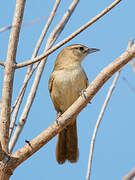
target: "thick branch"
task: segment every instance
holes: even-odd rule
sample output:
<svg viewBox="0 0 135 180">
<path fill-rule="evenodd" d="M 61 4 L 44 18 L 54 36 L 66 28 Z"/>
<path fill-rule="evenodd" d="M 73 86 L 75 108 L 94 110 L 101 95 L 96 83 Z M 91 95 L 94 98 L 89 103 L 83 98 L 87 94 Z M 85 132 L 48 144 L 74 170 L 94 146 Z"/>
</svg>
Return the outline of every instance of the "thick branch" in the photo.
<svg viewBox="0 0 135 180">
<path fill-rule="evenodd" d="M 2 147 L 5 152 L 8 152 L 8 148 L 9 132 L 10 114 L 10 109 L 12 96 L 12 92 L 14 75 L 14 66 L 16 57 L 16 53 L 19 36 L 20 29 L 22 21 L 25 3 L 25 0 L 17 0 L 16 3 L 16 7 L 14 16 L 13 21 L 13 25 L 15 24 L 14 28 L 12 28 L 9 40 L 8 50 L 7 54 L 7 58 L 5 64 L 4 76 L 4 80 L 2 94 L 2 100 L 3 100 L 1 113 L 0 122 L 0 139 Z"/>
<path fill-rule="evenodd" d="M 96 16 L 91 20 L 84 25 L 75 32 L 68 37 L 64 39 L 64 40 L 60 42 L 54 47 L 49 50 L 43 54 L 35 58 L 22 63 L 17 64 L 16 63 L 15 68 L 20 68 L 26 66 L 27 66 L 34 63 L 42 60 L 49 55 L 59 48 L 66 43 L 71 40 L 75 37 L 80 33 L 83 31 L 98 20 L 99 19 L 107 13 L 119 3 L 123 0 L 115 0 L 114 2 L 99 14 Z"/>
<path fill-rule="evenodd" d="M 101 88 L 108 79 L 116 72 L 126 64 L 133 58 L 135 57 L 135 45 L 131 46 L 133 47 L 127 49 L 121 56 L 116 59 L 110 64 L 101 71 L 98 76 L 97 76 L 86 90 L 85 94 L 85 98 L 84 96 L 80 96 L 76 102 L 65 112 L 62 115 L 58 120 L 59 123 L 54 122 L 54 123 L 38 136 L 31 141 L 19 150 L 13 154 L 13 159 L 11 160 L 14 164 L 14 168 L 18 166 L 20 164 L 25 160 L 29 158 L 31 155 L 37 151 L 44 145 L 48 142 L 62 130 L 70 123 L 71 123 L 72 117 L 80 112 L 89 102 Z"/>
</svg>

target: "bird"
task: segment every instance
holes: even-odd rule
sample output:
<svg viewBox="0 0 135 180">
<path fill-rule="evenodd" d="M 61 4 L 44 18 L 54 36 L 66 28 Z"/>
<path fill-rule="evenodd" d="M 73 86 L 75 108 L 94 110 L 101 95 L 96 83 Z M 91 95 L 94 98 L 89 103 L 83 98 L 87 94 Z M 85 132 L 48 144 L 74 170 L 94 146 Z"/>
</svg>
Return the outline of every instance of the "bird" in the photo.
<svg viewBox="0 0 135 180">
<path fill-rule="evenodd" d="M 66 111 L 79 97 L 81 92 L 83 92 L 88 86 L 88 79 L 84 70 L 83 69 L 81 64 L 83 60 L 88 54 L 99 51 L 99 49 L 93 48 L 89 48 L 83 45 L 79 44 L 73 44 L 66 47 L 62 50 L 61 50 L 56 59 L 53 71 L 52 72 L 49 81 L 49 90 L 51 98 L 58 115 L 60 115 Z M 77 162 L 79 154 L 78 146 L 77 125 L 76 121 L 77 115 L 76 115 L 72 118 L 72 122 L 63 130 L 58 134 L 57 142 L 56 147 L 56 159 L 59 164 L 63 164 L 67 160 L 72 163 L 73 163 Z"/>
</svg>

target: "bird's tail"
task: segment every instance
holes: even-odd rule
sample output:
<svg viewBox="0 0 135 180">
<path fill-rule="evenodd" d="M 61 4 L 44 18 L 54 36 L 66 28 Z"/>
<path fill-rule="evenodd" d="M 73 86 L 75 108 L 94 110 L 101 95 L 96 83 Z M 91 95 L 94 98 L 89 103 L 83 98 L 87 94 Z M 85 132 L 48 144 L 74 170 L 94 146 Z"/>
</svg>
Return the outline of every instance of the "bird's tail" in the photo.
<svg viewBox="0 0 135 180">
<path fill-rule="evenodd" d="M 63 164 L 66 160 L 70 161 L 72 163 L 76 162 L 78 159 L 78 139 L 77 134 L 76 119 L 72 124 L 68 125 L 63 131 L 59 133 L 57 141 L 56 152 L 56 158 L 59 164 Z"/>
</svg>

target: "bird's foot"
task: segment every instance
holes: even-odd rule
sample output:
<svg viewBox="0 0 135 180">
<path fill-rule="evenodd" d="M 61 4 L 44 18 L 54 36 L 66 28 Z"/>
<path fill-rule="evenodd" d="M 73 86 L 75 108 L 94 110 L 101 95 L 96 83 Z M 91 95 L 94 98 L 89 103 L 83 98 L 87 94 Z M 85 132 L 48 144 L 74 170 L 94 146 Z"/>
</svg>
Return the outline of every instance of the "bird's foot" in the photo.
<svg viewBox="0 0 135 180">
<path fill-rule="evenodd" d="M 86 101 L 87 99 L 87 98 L 85 94 L 86 90 L 87 89 L 82 89 L 80 92 L 80 96 L 85 98 Z M 89 103 L 90 104 L 91 104 L 90 100 Z"/>
<path fill-rule="evenodd" d="M 59 118 L 62 114 L 61 110 L 60 113 L 59 111 L 56 118 L 56 122 L 58 126 L 59 124 L 58 118 L 59 120 Z"/>
</svg>

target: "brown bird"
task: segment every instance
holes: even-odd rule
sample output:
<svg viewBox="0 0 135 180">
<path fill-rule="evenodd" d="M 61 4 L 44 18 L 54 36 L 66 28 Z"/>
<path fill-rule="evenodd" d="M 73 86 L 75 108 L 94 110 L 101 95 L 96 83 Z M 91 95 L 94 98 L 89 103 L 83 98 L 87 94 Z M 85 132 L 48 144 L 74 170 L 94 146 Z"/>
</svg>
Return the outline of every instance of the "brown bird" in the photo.
<svg viewBox="0 0 135 180">
<path fill-rule="evenodd" d="M 87 88 L 88 84 L 88 79 L 81 65 L 82 60 L 89 54 L 94 52 L 99 51 L 99 49 L 91 48 L 89 48 L 80 44 L 74 44 L 65 48 L 58 54 L 53 71 L 50 77 L 49 84 L 49 89 L 51 98 L 53 102 L 55 108 L 58 114 L 62 114 L 63 113 L 77 100 L 80 95 L 80 92 Z M 58 136 L 56 148 L 56 158 L 59 164 L 63 164 L 66 160 L 70 161 L 72 163 L 77 161 L 78 159 L 78 140 L 77 133 L 76 120 L 76 116 L 72 119 L 72 123 L 59 133 Z"/>
</svg>

